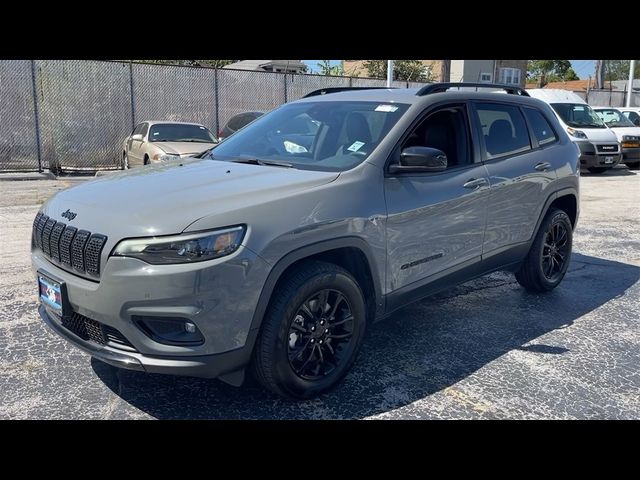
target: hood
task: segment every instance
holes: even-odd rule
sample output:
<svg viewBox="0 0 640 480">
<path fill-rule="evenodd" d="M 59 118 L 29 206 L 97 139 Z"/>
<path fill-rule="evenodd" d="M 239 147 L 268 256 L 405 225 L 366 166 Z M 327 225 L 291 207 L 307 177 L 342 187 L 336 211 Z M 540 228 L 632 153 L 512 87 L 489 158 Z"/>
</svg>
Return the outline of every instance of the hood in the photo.
<svg viewBox="0 0 640 480">
<path fill-rule="evenodd" d="M 605 142 L 614 143 L 619 142 L 615 134 L 611 129 L 607 128 L 582 128 L 572 127 L 576 129 L 574 130 L 579 130 L 585 133 L 588 141 L 595 142 Z M 575 138 L 569 137 L 573 140 Z"/>
<path fill-rule="evenodd" d="M 180 142 L 153 142 L 153 145 L 161 149 L 166 153 L 186 156 L 200 153 L 214 146 L 214 143 Z"/>
<path fill-rule="evenodd" d="M 617 137 L 618 141 L 622 142 L 623 136 L 629 135 L 634 136 L 640 136 L 640 127 L 632 126 L 634 127 L 628 126 L 630 127 L 608 127 L 613 131 Z"/>
<path fill-rule="evenodd" d="M 334 172 L 323 172 L 199 159 L 190 159 L 180 162 L 151 165 L 144 168 L 113 174 L 61 191 L 50 199 L 43 208 L 44 213 L 57 221 L 62 221 L 78 228 L 109 236 L 109 240 L 128 237 L 173 234 L 181 232 L 193 222 L 204 216 L 217 214 L 256 204 L 262 204 L 285 194 L 308 189 L 328 183 L 336 179 L 340 173 Z M 60 216 L 68 209 L 77 215 L 70 223 Z"/>
</svg>

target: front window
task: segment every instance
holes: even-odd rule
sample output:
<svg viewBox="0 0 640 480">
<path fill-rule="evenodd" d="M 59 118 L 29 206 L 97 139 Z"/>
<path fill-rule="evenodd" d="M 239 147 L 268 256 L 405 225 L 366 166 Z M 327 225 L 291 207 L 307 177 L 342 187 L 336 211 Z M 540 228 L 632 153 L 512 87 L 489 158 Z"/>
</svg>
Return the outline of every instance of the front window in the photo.
<svg viewBox="0 0 640 480">
<path fill-rule="evenodd" d="M 634 127 L 635 125 L 624 115 L 619 111 L 615 109 L 597 109 L 596 113 L 604 122 L 607 126 L 612 127 Z"/>
<path fill-rule="evenodd" d="M 606 127 L 600 118 L 589 105 L 585 104 L 559 103 L 555 103 L 550 105 L 567 126 L 578 128 L 606 128 Z"/>
<path fill-rule="evenodd" d="M 205 158 L 230 161 L 270 161 L 302 169 L 329 171 L 342 171 L 350 169 L 366 160 L 407 109 L 408 105 L 388 102 L 320 101 L 287 104 L 261 117 L 217 146 Z"/>
<path fill-rule="evenodd" d="M 521 70 L 516 68 L 500 68 L 500 83 L 507 85 L 520 85 Z"/>
<path fill-rule="evenodd" d="M 149 137 L 149 141 L 154 142 L 186 142 L 209 143 L 217 143 L 216 139 L 208 129 L 200 125 L 182 124 L 155 124 L 151 126 Z"/>
</svg>

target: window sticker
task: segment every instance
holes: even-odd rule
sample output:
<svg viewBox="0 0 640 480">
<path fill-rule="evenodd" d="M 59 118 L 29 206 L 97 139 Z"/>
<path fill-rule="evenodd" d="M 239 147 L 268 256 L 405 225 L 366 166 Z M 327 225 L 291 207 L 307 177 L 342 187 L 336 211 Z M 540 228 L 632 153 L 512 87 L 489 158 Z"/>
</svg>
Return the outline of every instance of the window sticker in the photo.
<svg viewBox="0 0 640 480">
<path fill-rule="evenodd" d="M 201 130 L 205 130 L 205 127 L 201 126 L 199 127 Z"/>
<path fill-rule="evenodd" d="M 155 131 L 157 132 L 153 132 L 153 136 L 155 136 L 159 135 L 159 132 Z"/>
<path fill-rule="evenodd" d="M 346 149 L 349 151 L 356 152 L 365 144 L 364 142 L 356 141 L 351 145 L 351 146 Z"/>
<path fill-rule="evenodd" d="M 378 105 L 375 109 L 375 111 L 384 112 L 394 112 L 398 110 L 398 107 L 394 105 L 384 104 L 380 105 Z"/>
</svg>

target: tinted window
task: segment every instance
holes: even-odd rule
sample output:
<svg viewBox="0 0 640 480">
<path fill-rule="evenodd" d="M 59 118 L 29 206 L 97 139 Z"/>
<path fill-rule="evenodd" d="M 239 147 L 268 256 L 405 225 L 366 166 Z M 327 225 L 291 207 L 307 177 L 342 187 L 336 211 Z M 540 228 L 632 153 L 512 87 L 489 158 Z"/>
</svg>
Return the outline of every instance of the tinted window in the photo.
<svg viewBox="0 0 640 480">
<path fill-rule="evenodd" d="M 330 171 L 342 171 L 352 168 L 366 160 L 380 142 L 408 108 L 407 104 L 351 101 L 309 101 L 307 102 L 287 104 L 262 116 L 227 139 L 213 150 L 208 158 L 231 161 L 246 158 L 257 160 L 285 161 L 295 168 Z"/>
<path fill-rule="evenodd" d="M 144 136 L 145 136 L 148 131 L 148 125 L 147 123 L 143 123 L 141 126 L 141 129 L 139 133 Z"/>
<path fill-rule="evenodd" d="M 192 142 L 215 143 L 215 137 L 203 126 L 187 124 L 155 124 L 150 128 L 149 141 L 154 142 L 164 142 L 168 141 L 183 142 Z"/>
<path fill-rule="evenodd" d="M 506 155 L 511 155 L 531 149 L 528 132 L 524 118 L 518 108 L 510 105 L 487 103 L 480 103 L 476 105 L 476 110 L 481 126 L 488 159 Z"/>
<path fill-rule="evenodd" d="M 539 111 L 528 108 L 523 109 L 532 129 L 533 133 L 537 140 L 539 145 L 543 145 L 554 142 L 557 138 L 553 130 L 547 120 Z"/>
<path fill-rule="evenodd" d="M 136 126 L 132 133 L 132 135 L 141 134 L 144 124 L 142 123 Z"/>
<path fill-rule="evenodd" d="M 627 111 L 623 113 L 625 114 L 625 116 L 635 124 L 633 125 L 640 125 L 640 116 L 638 113 L 631 111 Z"/>
</svg>

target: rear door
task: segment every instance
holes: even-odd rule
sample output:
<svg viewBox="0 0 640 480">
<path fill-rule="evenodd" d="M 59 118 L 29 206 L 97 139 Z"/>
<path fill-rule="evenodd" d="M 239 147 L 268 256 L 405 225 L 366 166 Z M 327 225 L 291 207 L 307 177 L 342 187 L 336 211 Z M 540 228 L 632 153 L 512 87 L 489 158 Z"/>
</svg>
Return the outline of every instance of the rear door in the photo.
<svg viewBox="0 0 640 480">
<path fill-rule="evenodd" d="M 546 116 L 539 110 L 510 103 L 490 102 L 474 102 L 474 118 L 482 138 L 481 144 L 483 162 L 487 170 L 491 187 L 483 253 L 483 259 L 502 252 L 509 248 L 528 241 L 532 236 L 542 208 L 549 194 L 548 187 L 557 178 L 556 169 L 561 168 L 557 158 L 549 154 L 559 139 Z"/>
<path fill-rule="evenodd" d="M 128 151 L 129 165 L 137 166 L 138 165 L 142 165 L 143 161 L 142 162 L 141 152 L 142 140 L 133 138 L 134 136 L 142 134 L 143 130 L 145 129 L 146 123 L 139 123 L 135 128 L 128 142 Z"/>
</svg>

